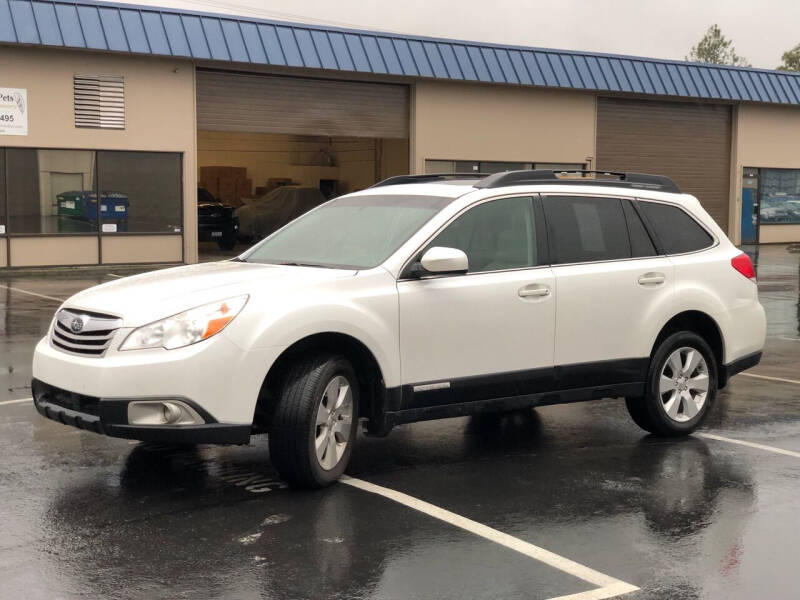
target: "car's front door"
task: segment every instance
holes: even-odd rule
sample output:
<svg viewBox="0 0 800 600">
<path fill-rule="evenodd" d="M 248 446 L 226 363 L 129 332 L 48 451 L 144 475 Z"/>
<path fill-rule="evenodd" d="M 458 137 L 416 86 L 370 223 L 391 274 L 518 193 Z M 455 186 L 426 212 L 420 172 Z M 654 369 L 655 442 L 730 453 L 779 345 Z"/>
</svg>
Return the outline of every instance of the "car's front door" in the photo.
<svg viewBox="0 0 800 600">
<path fill-rule="evenodd" d="M 470 263 L 466 274 L 399 279 L 398 283 L 400 324 L 400 347 L 403 388 L 402 408 L 407 409 L 525 395 L 546 390 L 551 383 L 552 373 L 556 292 L 552 270 L 547 266 L 540 266 L 545 251 L 543 224 L 537 225 L 534 213 L 542 220 L 533 198 L 517 196 L 486 201 L 467 209 L 440 231 L 424 248 L 449 247 L 464 250 Z"/>
</svg>

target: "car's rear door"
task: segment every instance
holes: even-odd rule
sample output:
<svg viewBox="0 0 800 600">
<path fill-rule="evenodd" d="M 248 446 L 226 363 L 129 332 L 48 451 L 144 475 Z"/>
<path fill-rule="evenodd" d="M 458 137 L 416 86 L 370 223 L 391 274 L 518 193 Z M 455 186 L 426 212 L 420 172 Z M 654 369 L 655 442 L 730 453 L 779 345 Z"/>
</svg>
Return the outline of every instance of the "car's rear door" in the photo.
<svg viewBox="0 0 800 600">
<path fill-rule="evenodd" d="M 542 203 L 547 223 L 550 257 L 558 291 L 554 359 L 558 387 L 564 388 L 593 387 L 644 381 L 652 342 L 643 325 L 661 321 L 674 289 L 674 268 L 667 258 L 659 254 L 633 202 L 628 199 L 609 196 L 563 195 L 543 194 Z"/>
<path fill-rule="evenodd" d="M 543 220 L 540 214 L 533 218 L 538 202 L 529 195 L 489 200 L 467 209 L 440 231 L 417 256 L 430 247 L 454 247 L 466 252 L 470 265 L 468 273 L 414 279 L 401 277 L 399 281 L 400 347 L 403 388 L 402 409 L 409 409 L 529 394 L 548 389 L 552 382 L 553 346 L 556 292 L 552 270 L 546 264 Z"/>
</svg>

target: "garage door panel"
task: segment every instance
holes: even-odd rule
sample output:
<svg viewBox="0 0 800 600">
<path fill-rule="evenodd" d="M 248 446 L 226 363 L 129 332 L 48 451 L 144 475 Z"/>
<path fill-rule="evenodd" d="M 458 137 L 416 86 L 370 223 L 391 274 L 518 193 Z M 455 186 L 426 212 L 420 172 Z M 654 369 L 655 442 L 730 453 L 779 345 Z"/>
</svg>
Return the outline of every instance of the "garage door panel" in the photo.
<svg viewBox="0 0 800 600">
<path fill-rule="evenodd" d="M 409 95 L 407 86 L 400 85 L 304 79 L 298 78 L 197 71 L 197 121 L 199 130 L 278 133 L 304 135 L 349 136 L 379 138 L 408 138 Z"/>
<path fill-rule="evenodd" d="M 659 102 L 613 98 L 599 98 L 597 118 L 597 168 L 603 170 L 634 171 L 662 174 L 672 177 L 683 191 L 695 195 L 723 230 L 727 230 L 728 222 L 730 175 L 731 121 L 730 106 L 668 102 Z"/>
</svg>

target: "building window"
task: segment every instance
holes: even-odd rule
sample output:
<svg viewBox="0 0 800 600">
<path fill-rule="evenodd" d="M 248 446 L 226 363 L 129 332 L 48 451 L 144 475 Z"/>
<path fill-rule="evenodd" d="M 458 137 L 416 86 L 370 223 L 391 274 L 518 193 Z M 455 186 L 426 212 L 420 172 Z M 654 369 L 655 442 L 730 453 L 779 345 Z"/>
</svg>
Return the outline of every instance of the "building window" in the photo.
<svg viewBox="0 0 800 600">
<path fill-rule="evenodd" d="M 581 170 L 585 168 L 585 163 L 551 163 L 484 161 L 426 160 L 425 165 L 425 172 L 429 174 L 442 173 L 484 173 L 491 174 L 506 171 L 540 169 L 565 170 Z"/>
<path fill-rule="evenodd" d="M 14 235 L 61 234 L 112 234 L 125 232 L 144 233 L 180 233 L 182 229 L 182 188 L 181 155 L 176 153 L 8 148 L 0 148 L 0 227 L 0 232 Z"/>
<path fill-rule="evenodd" d="M 91 151 L 68 150 L 16 149 L 6 150 L 7 199 L 9 220 L 8 232 L 14 234 L 50 234 L 89 233 L 97 231 L 97 201 L 95 191 L 95 153 Z"/>
<path fill-rule="evenodd" d="M 101 213 L 102 233 L 130 232 L 135 233 L 180 233 L 182 226 L 181 203 L 182 193 L 181 154 L 116 151 L 99 151 L 98 156 L 98 180 L 102 200 Z"/>
<path fill-rule="evenodd" d="M 763 168 L 757 170 L 758 181 L 759 213 L 761 224 L 800 224 L 800 170 L 790 169 L 771 169 Z"/>
</svg>

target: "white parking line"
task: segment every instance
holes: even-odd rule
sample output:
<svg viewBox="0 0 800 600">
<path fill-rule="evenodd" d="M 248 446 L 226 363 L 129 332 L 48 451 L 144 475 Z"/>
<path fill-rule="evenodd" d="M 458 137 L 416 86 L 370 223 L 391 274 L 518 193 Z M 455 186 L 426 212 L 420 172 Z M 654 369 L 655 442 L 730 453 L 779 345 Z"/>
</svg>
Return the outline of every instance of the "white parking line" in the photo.
<svg viewBox="0 0 800 600">
<path fill-rule="evenodd" d="M 41 294 L 2 284 L 0 284 L 0 287 L 10 290 L 25 294 L 42 298 L 59 302 L 64 302 L 64 299 Z"/>
<path fill-rule="evenodd" d="M 800 380 L 795 380 L 791 379 L 768 376 L 751 373 L 740 373 L 739 376 L 749 377 L 754 378 L 785 383 L 800 385 Z"/>
<path fill-rule="evenodd" d="M 518 552 L 563 572 L 600 587 L 580 594 L 563 597 L 575 600 L 580 599 L 588 600 L 593 599 L 610 598 L 635 591 L 639 588 L 604 574 L 564 557 L 452 512 L 403 493 L 352 477 L 342 476 L 341 482 L 364 491 L 379 495 L 435 518 Z"/>
<path fill-rule="evenodd" d="M 118 278 L 122 278 L 124 277 L 123 275 L 119 275 L 111 273 L 107 273 L 107 276 L 110 277 Z"/>
<path fill-rule="evenodd" d="M 25 399 L 20 399 L 4 401 L 0 401 L 0 406 L 5 405 L 21 404 L 22 403 L 32 402 L 33 398 L 23 398 Z"/>
<path fill-rule="evenodd" d="M 740 440 L 735 439 L 704 432 L 699 432 L 695 434 L 704 438 L 748 447 L 797 458 L 800 458 L 800 452 L 793 451 L 757 443 Z"/>
</svg>

